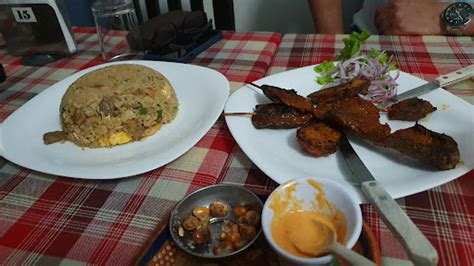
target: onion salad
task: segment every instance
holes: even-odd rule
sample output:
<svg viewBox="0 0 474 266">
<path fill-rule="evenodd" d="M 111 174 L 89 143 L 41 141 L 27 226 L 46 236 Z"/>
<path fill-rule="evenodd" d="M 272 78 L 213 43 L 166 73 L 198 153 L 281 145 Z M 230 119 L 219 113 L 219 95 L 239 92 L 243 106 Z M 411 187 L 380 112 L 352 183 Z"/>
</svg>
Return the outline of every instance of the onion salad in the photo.
<svg viewBox="0 0 474 266">
<path fill-rule="evenodd" d="M 355 78 L 368 78 L 371 82 L 367 93 L 359 97 L 377 104 L 392 101 L 397 94 L 397 85 L 396 80 L 399 76 L 399 72 L 393 57 L 393 55 L 388 56 L 386 52 L 373 49 L 367 52 L 360 52 L 361 43 L 369 37 L 370 33 L 364 31 L 360 33 L 352 32 L 348 37 L 343 39 L 345 46 L 338 55 L 335 56 L 335 61 L 326 61 L 314 67 L 314 71 L 321 75 L 317 77 L 317 83 L 324 86 L 323 88 L 337 85 L 348 82 Z"/>
</svg>

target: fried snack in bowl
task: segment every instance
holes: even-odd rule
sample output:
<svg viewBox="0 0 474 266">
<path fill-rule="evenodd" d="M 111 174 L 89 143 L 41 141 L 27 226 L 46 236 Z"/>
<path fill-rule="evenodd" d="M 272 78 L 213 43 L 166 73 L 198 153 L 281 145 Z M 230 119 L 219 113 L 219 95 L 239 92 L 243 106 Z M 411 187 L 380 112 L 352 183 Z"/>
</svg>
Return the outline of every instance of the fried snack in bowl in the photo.
<svg viewBox="0 0 474 266">
<path fill-rule="evenodd" d="M 200 189 L 188 195 L 177 204 L 171 214 L 169 225 L 171 236 L 176 245 L 188 253 L 201 258 L 225 258 L 236 254 L 248 248 L 257 239 L 261 232 L 260 218 L 263 205 L 262 201 L 252 192 L 246 188 L 234 185 L 224 184 L 219 184 Z"/>
</svg>

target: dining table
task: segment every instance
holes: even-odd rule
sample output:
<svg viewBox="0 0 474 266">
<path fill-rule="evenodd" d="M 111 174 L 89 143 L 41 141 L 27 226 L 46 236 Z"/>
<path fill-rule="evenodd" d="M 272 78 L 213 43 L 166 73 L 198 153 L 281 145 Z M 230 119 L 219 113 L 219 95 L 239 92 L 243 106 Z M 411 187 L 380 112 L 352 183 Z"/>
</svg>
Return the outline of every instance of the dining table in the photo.
<svg viewBox="0 0 474 266">
<path fill-rule="evenodd" d="M 71 178 L 37 172 L 0 158 L 0 265 L 80 265 L 84 264 L 105 265 L 142 265 L 157 262 L 148 252 L 154 248 L 167 229 L 170 211 L 183 197 L 201 188 L 221 183 L 243 186 L 259 195 L 268 196 L 278 185 L 248 158 L 232 136 L 224 117 L 220 116 L 208 132 L 190 149 L 172 162 L 148 172 L 124 178 L 106 180 Z M 215 69 L 229 80 L 231 94 L 250 82 L 291 69 L 317 64 L 332 58 L 344 45 L 342 39 L 347 35 L 293 34 L 282 34 L 274 32 L 242 32 L 224 31 L 221 39 L 187 63 Z M 397 199 L 398 203 L 438 251 L 440 265 L 474 265 L 474 170 L 450 182 L 416 194 Z M 0 63 L 4 66 L 7 78 L 0 86 L 0 123 L 22 105 L 52 85 L 78 71 L 104 63 L 100 53 L 100 45 L 94 28 L 74 27 L 73 31 L 78 50 L 75 54 L 43 66 L 27 66 L 22 64 L 21 57 L 9 55 L 5 49 L 0 49 Z M 474 63 L 474 37 L 416 36 L 372 36 L 363 44 L 362 49 L 374 48 L 392 53 L 401 70 L 429 81 L 440 75 Z M 383 265 L 410 265 L 407 254 L 370 204 L 361 204 L 363 219 L 373 231 L 378 243 Z M 467 102 L 474 104 L 474 87 L 472 83 L 445 88 Z M 123 35 L 116 35 L 116 47 L 124 47 L 126 41 Z M 177 264 L 175 260 L 167 257 L 166 265 Z"/>
</svg>

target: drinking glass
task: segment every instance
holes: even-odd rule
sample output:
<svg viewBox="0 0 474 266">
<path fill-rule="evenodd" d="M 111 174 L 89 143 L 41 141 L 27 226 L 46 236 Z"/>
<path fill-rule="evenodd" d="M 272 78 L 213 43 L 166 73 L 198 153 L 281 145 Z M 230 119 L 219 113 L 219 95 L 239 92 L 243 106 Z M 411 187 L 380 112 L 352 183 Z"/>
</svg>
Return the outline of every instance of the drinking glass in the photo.
<svg viewBox="0 0 474 266">
<path fill-rule="evenodd" d="M 93 3 L 92 8 L 102 56 L 105 61 L 115 61 L 138 54 L 137 52 L 130 49 L 125 38 L 126 34 L 134 27 L 138 24 L 138 22 L 134 6 L 132 0 L 101 0 Z"/>
</svg>

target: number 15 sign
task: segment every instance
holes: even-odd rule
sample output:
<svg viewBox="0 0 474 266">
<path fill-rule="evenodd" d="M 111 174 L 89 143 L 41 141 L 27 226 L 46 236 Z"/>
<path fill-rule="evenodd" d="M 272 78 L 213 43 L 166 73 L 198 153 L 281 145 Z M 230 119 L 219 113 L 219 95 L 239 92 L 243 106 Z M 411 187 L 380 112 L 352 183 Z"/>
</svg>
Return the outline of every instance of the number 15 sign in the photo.
<svg viewBox="0 0 474 266">
<path fill-rule="evenodd" d="M 12 11 L 16 22 L 21 23 L 35 23 L 38 21 L 37 20 L 33 11 L 31 7 L 15 7 L 11 8 Z"/>
</svg>

